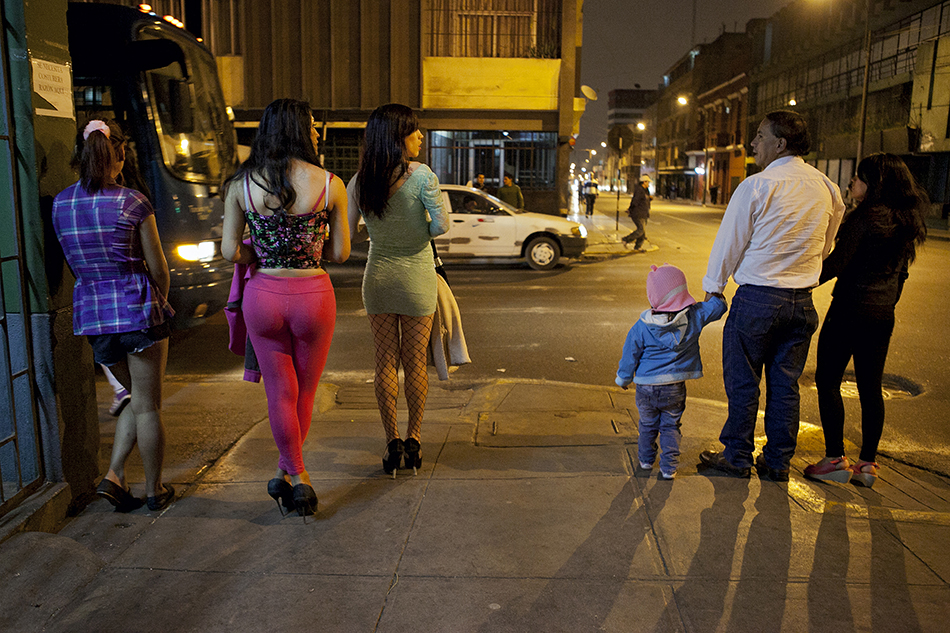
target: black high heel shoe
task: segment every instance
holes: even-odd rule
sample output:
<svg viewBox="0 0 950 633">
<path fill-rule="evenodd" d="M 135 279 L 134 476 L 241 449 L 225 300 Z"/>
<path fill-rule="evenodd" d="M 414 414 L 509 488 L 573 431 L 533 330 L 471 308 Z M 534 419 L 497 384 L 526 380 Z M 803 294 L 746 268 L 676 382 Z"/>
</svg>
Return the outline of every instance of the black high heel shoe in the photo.
<svg viewBox="0 0 950 633">
<path fill-rule="evenodd" d="M 292 501 L 297 511 L 300 516 L 306 516 L 315 514 L 318 504 L 318 500 L 314 490 L 309 484 L 301 483 L 293 486 L 292 491 Z"/>
<path fill-rule="evenodd" d="M 383 467 L 386 474 L 392 475 L 395 480 L 396 474 L 396 470 L 401 462 L 405 447 L 404 443 L 401 439 L 397 438 L 390 441 L 387 446 L 387 449 L 382 458 Z"/>
<path fill-rule="evenodd" d="M 284 508 L 289 512 L 295 509 L 293 488 L 290 483 L 283 478 L 273 478 L 268 482 L 267 489 L 269 495 L 276 501 L 282 516 L 285 516 Z"/>
<path fill-rule="evenodd" d="M 408 438 L 405 442 L 405 451 L 404 464 L 406 469 L 412 468 L 414 475 L 417 475 L 418 471 L 422 464 L 421 450 L 421 446 L 419 441 L 413 438 Z"/>
</svg>

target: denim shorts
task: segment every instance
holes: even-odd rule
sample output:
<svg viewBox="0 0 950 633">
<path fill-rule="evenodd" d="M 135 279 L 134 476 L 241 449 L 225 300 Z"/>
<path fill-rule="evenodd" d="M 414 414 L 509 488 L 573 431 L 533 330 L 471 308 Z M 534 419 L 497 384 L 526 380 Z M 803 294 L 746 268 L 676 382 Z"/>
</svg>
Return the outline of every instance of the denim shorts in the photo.
<svg viewBox="0 0 950 633">
<path fill-rule="evenodd" d="M 122 333 L 91 335 L 87 337 L 93 349 L 95 362 L 107 366 L 111 366 L 126 359 L 127 355 L 141 352 L 155 343 L 169 337 L 171 333 L 170 323 L 166 322 L 147 329 Z"/>
</svg>

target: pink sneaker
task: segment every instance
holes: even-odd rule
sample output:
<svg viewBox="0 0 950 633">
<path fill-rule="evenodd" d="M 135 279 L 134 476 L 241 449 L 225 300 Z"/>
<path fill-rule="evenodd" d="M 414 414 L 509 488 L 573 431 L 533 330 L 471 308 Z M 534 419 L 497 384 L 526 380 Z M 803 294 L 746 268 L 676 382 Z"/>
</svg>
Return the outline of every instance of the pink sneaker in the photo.
<svg viewBox="0 0 950 633">
<path fill-rule="evenodd" d="M 868 462 L 860 461 L 851 467 L 851 482 L 855 484 L 871 488 L 876 480 L 879 467 L 875 462 Z"/>
<path fill-rule="evenodd" d="M 804 474 L 806 478 L 824 481 L 832 481 L 840 483 L 846 483 L 850 481 L 852 477 L 851 465 L 846 457 L 844 456 L 837 458 L 830 458 L 826 457 L 819 462 L 808 466 L 804 470 Z"/>
</svg>

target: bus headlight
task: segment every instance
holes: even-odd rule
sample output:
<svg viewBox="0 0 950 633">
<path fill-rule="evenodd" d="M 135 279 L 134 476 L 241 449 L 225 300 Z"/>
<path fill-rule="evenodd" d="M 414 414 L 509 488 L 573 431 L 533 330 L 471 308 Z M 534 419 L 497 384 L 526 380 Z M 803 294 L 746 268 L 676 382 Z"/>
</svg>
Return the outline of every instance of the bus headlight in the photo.
<svg viewBox="0 0 950 633">
<path fill-rule="evenodd" d="M 575 225 L 572 229 L 572 233 L 576 236 L 583 237 L 581 238 L 586 238 L 588 234 L 585 225 Z"/>
<path fill-rule="evenodd" d="M 176 250 L 179 257 L 187 261 L 200 261 L 205 262 L 210 261 L 214 258 L 216 250 L 215 243 L 210 241 L 194 244 L 183 244 L 178 246 Z"/>
</svg>

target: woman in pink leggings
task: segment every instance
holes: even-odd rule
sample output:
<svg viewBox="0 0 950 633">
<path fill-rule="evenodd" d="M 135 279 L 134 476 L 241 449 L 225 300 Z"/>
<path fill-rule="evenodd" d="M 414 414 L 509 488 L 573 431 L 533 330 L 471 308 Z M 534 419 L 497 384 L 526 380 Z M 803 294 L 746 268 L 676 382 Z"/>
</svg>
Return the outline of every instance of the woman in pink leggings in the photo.
<svg viewBox="0 0 950 633">
<path fill-rule="evenodd" d="M 329 277 L 320 266 L 322 258 L 341 263 L 350 256 L 346 190 L 340 180 L 321 167 L 317 152 L 318 135 L 309 103 L 283 98 L 266 107 L 249 157 L 226 184 L 222 253 L 235 263 L 252 264 L 257 268 L 245 286 L 242 308 L 250 339 L 260 364 L 267 396 L 270 425 L 280 454 L 276 475 L 268 484 L 268 494 L 280 505 L 303 516 L 315 513 L 318 501 L 302 459 L 302 447 L 310 427 L 316 390 L 326 361 L 335 323 L 335 297 Z M 250 230 L 251 246 L 242 243 L 245 226 Z"/>
</svg>

